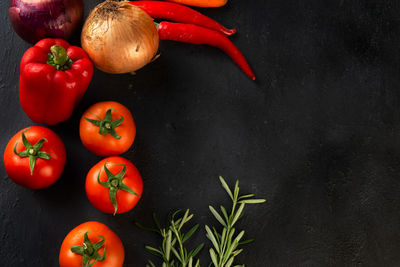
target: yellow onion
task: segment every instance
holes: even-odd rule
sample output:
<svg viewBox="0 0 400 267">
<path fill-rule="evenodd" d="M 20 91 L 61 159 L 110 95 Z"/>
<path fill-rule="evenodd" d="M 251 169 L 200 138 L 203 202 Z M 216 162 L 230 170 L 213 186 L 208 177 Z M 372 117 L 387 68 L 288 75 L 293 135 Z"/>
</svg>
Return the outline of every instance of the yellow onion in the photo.
<svg viewBox="0 0 400 267">
<path fill-rule="evenodd" d="M 81 36 L 82 46 L 96 66 L 102 71 L 115 74 L 133 72 L 141 68 L 153 60 L 158 50 L 159 39 L 157 30 L 152 18 L 139 8 L 124 1 L 120 2 L 114 1 L 105 1 L 94 8 L 89 15 L 84 25 Z"/>
</svg>

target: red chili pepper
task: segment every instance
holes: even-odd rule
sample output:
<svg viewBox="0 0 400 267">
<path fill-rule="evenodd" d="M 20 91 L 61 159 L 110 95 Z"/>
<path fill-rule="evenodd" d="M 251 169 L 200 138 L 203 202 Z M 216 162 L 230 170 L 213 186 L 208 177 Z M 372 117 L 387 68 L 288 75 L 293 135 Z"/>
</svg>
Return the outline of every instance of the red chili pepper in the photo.
<svg viewBox="0 0 400 267">
<path fill-rule="evenodd" d="M 212 19 L 188 7 L 179 4 L 159 1 L 133 1 L 129 3 L 140 8 L 147 13 L 150 17 L 155 18 L 164 19 L 178 22 L 183 23 L 196 25 L 215 30 L 220 32 L 228 36 L 232 35 L 237 31 L 234 29 L 228 29 Z"/>
<path fill-rule="evenodd" d="M 159 36 L 161 40 L 169 40 L 189 43 L 194 44 L 205 44 L 216 47 L 222 50 L 233 59 L 234 62 L 253 80 L 257 79 L 256 78 L 245 58 L 238 48 L 224 35 L 216 31 L 194 25 L 188 24 L 175 23 L 165 22 L 161 22 L 158 26 L 158 30 Z"/>
<path fill-rule="evenodd" d="M 19 89 L 20 102 L 24 111 L 34 122 L 53 125 L 66 120 L 70 117 L 76 104 L 80 101 L 89 84 L 93 74 L 93 65 L 85 51 L 79 47 L 71 46 L 65 41 L 61 39 L 43 39 L 26 51 L 21 61 Z"/>
</svg>

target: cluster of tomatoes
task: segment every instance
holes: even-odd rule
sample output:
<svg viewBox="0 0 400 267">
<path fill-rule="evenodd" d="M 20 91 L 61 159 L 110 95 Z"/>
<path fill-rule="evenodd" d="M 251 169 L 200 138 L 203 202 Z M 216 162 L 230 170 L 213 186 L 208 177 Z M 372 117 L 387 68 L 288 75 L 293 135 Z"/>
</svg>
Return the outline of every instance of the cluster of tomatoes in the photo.
<svg viewBox="0 0 400 267">
<path fill-rule="evenodd" d="M 90 107 L 82 116 L 80 123 L 80 137 L 83 144 L 90 151 L 105 158 L 92 167 L 87 175 L 85 185 L 87 197 L 94 207 L 103 212 L 114 214 L 124 213 L 133 209 L 140 199 L 143 189 L 143 183 L 138 170 L 130 161 L 117 155 L 124 153 L 132 146 L 136 133 L 136 128 L 131 112 L 124 106 L 116 102 L 100 102 Z M 16 184 L 33 189 L 39 189 L 47 187 L 56 182 L 62 174 L 66 160 L 66 152 L 65 147 L 60 137 L 50 129 L 39 126 L 33 126 L 21 130 L 11 138 L 4 152 L 4 163 L 7 174 Z M 78 226 L 69 233 L 62 244 L 59 257 L 60 267 L 92 266 L 96 261 L 96 266 L 121 267 L 124 260 L 124 248 L 118 236 L 102 223 L 96 222 L 88 222 Z"/>
</svg>

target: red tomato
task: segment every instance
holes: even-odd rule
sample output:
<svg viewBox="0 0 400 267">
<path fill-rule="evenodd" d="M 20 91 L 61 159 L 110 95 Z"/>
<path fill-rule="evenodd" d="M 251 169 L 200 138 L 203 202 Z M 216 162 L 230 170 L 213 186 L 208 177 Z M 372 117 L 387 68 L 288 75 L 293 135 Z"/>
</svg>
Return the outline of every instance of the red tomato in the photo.
<svg viewBox="0 0 400 267">
<path fill-rule="evenodd" d="M 64 145 L 62 141 L 57 134 L 47 128 L 38 126 L 34 126 L 23 129 L 11 138 L 7 145 L 4 154 L 4 163 L 7 174 L 17 184 L 33 189 L 39 189 L 47 187 L 56 182 L 62 174 L 66 160 L 66 153 Z"/>
<path fill-rule="evenodd" d="M 121 157 L 114 156 L 104 159 L 95 165 L 88 173 L 86 181 L 86 191 L 89 201 L 98 209 L 106 213 L 111 213 L 118 214 L 127 212 L 134 208 L 138 202 L 143 191 L 143 183 L 140 175 L 136 167 L 128 160 Z"/>
<path fill-rule="evenodd" d="M 127 151 L 132 145 L 134 141 L 136 133 L 136 127 L 131 112 L 124 106 L 116 102 L 109 101 L 107 102 L 100 102 L 90 107 L 83 115 L 80 121 L 80 135 L 83 145 L 94 153 L 101 156 L 106 156 L 119 155 Z"/>
<path fill-rule="evenodd" d="M 97 256 L 97 260 L 93 267 L 122 267 L 124 260 L 124 248 L 122 243 L 118 236 L 104 224 L 97 222 L 86 222 L 73 229 L 65 238 L 60 249 L 59 262 L 60 267 L 87 267 L 95 261 L 94 257 Z"/>
</svg>

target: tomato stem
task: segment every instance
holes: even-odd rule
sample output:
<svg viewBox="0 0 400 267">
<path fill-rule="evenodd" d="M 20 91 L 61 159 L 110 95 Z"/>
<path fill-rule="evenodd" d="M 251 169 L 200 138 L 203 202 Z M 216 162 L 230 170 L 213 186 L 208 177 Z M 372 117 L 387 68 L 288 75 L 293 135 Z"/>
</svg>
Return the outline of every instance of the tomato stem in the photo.
<svg viewBox="0 0 400 267">
<path fill-rule="evenodd" d="M 112 181 L 110 182 L 113 187 L 118 187 L 119 183 L 118 179 L 112 179 L 114 180 L 110 180 Z"/>
<path fill-rule="evenodd" d="M 116 195 L 118 190 L 123 190 L 130 193 L 140 197 L 138 194 L 129 187 L 123 183 L 123 181 L 127 168 L 125 164 L 119 164 L 114 166 L 121 166 L 124 168 L 116 175 L 115 175 L 106 167 L 107 161 L 104 165 L 104 169 L 108 179 L 105 183 L 100 181 L 100 176 L 101 172 L 100 170 L 97 179 L 99 184 L 109 189 L 109 192 L 110 200 L 114 207 L 114 216 L 117 212 L 118 208 L 118 204 L 116 199 Z"/>
<path fill-rule="evenodd" d="M 104 251 L 103 256 L 100 255 L 98 251 L 103 246 L 105 242 L 105 238 L 103 236 L 99 235 L 98 235 L 102 240 L 97 243 L 92 243 L 89 238 L 88 235 L 89 231 L 84 234 L 84 240 L 82 245 L 76 246 L 71 247 L 71 251 L 78 254 L 83 256 L 82 261 L 82 263 L 83 267 L 89 267 L 93 266 L 95 262 L 100 261 L 102 261 L 106 259 L 106 248 L 104 245 Z"/>
<path fill-rule="evenodd" d="M 17 148 L 18 142 L 15 143 L 14 149 L 14 153 L 22 158 L 29 157 L 30 171 L 31 176 L 33 175 L 34 167 L 35 169 L 36 160 L 39 158 L 47 160 L 51 158 L 50 154 L 40 151 L 45 141 L 47 143 L 47 139 L 43 138 L 38 141 L 35 145 L 32 145 L 27 139 L 24 133 L 30 129 L 27 129 L 22 132 L 22 141 L 25 148 L 25 150 L 20 152 L 17 152 Z"/>
<path fill-rule="evenodd" d="M 96 120 L 85 117 L 83 118 L 86 120 L 98 127 L 99 127 L 99 133 L 102 135 L 111 134 L 114 138 L 119 139 L 122 137 L 118 135 L 115 129 L 119 126 L 121 125 L 124 120 L 123 116 L 121 115 L 120 119 L 113 121 L 112 119 L 111 112 L 116 110 L 111 108 L 107 110 L 103 120 Z"/>
</svg>

